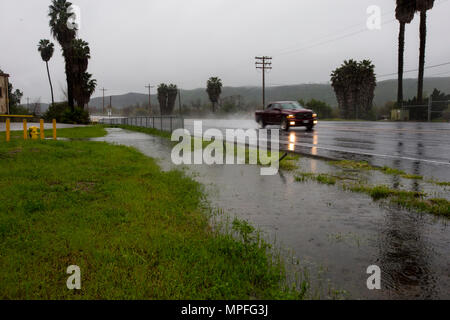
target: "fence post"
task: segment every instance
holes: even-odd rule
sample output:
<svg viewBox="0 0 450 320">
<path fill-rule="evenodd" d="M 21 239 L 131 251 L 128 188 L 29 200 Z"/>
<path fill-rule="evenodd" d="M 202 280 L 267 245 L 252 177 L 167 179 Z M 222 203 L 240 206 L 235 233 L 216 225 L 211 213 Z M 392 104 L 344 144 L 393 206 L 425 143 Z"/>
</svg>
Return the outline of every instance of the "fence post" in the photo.
<svg viewBox="0 0 450 320">
<path fill-rule="evenodd" d="M 428 100 L 428 122 L 431 122 L 431 115 L 432 101 L 432 97 L 431 94 Z"/>
<path fill-rule="evenodd" d="M 174 131 L 173 130 L 173 127 L 172 124 L 173 126 L 172 122 L 173 118 L 171 116 L 170 118 L 170 132 Z"/>
<path fill-rule="evenodd" d="M 28 136 L 27 133 L 27 121 L 25 118 L 23 121 L 23 128 L 24 140 L 27 140 Z"/>
<path fill-rule="evenodd" d="M 52 124 L 53 122 L 53 140 L 57 140 L 57 136 L 56 125 L 56 119 L 53 119 Z"/>
<path fill-rule="evenodd" d="M 44 121 L 42 118 L 40 121 L 40 136 L 41 140 L 44 140 L 45 138 L 44 125 Z"/>
<path fill-rule="evenodd" d="M 160 130 L 163 131 L 163 118 L 161 114 L 160 123 L 161 123 Z"/>
<path fill-rule="evenodd" d="M 6 120 L 6 141 L 9 142 L 10 140 L 10 120 L 8 117 Z"/>
</svg>

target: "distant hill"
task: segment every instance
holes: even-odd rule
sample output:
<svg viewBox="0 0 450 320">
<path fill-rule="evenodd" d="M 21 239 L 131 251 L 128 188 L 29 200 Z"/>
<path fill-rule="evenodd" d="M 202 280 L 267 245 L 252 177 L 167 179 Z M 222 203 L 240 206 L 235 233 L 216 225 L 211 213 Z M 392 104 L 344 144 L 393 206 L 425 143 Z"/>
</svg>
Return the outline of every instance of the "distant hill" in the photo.
<svg viewBox="0 0 450 320">
<path fill-rule="evenodd" d="M 330 84 L 299 84 L 301 85 L 281 86 L 266 88 L 267 101 L 282 100 L 296 100 L 300 99 L 307 100 L 314 98 L 324 101 L 336 108 L 337 103 L 333 89 Z M 240 96 L 242 103 L 258 106 L 261 104 L 262 87 L 224 87 L 223 90 L 222 98 L 233 96 Z M 378 82 L 375 94 L 374 104 L 378 106 L 382 106 L 388 101 L 395 101 L 397 96 L 397 79 Z M 130 93 L 122 95 L 112 96 L 113 106 L 120 109 L 138 104 L 148 104 L 148 95 L 139 93 Z M 434 88 L 446 93 L 450 93 L 450 77 L 437 77 L 433 78 L 426 78 L 424 82 L 424 91 L 430 94 Z M 203 88 L 191 90 L 181 90 L 182 103 L 188 105 L 192 102 L 209 103 L 207 94 Z M 405 99 L 410 99 L 416 95 L 417 85 L 417 79 L 404 79 L 404 93 Z M 90 107 L 102 108 L 103 103 L 102 97 L 92 98 L 89 104 Z M 152 105 L 157 106 L 158 104 L 156 95 L 152 95 Z M 105 104 L 109 105 L 109 95 L 105 99 Z M 42 104 L 42 110 L 46 110 L 47 105 Z"/>
</svg>

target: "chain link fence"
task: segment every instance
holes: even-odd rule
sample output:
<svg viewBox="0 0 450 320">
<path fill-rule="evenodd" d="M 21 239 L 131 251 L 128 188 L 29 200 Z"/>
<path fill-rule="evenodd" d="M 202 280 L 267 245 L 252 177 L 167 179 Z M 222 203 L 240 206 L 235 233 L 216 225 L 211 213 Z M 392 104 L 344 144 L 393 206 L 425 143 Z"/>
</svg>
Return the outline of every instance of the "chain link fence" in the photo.
<svg viewBox="0 0 450 320">
<path fill-rule="evenodd" d="M 117 118 L 103 118 L 98 120 L 98 123 L 102 124 L 111 125 L 126 125 L 147 128 L 151 128 L 167 132 L 172 132 L 177 129 L 181 129 L 184 128 L 184 118 L 177 116 L 153 116 L 149 117 L 139 117 Z"/>
</svg>

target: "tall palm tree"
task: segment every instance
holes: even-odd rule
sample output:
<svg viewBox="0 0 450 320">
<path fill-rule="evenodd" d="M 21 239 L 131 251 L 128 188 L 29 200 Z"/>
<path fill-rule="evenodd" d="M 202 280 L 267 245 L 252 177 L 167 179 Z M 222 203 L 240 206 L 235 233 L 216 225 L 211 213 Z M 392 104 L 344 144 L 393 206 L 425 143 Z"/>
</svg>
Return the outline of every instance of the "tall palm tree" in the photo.
<svg viewBox="0 0 450 320">
<path fill-rule="evenodd" d="M 426 43 L 427 29 L 426 25 L 427 17 L 427 11 L 432 9 L 434 5 L 434 0 L 416 0 L 416 9 L 420 14 L 420 48 L 419 63 L 418 86 L 417 99 L 420 103 L 423 99 L 423 85 L 424 79 L 425 57 Z"/>
<path fill-rule="evenodd" d="M 405 34 L 406 24 L 411 23 L 414 17 L 416 10 L 416 0 L 396 0 L 396 18 L 399 22 L 400 28 L 398 40 L 399 44 L 398 51 L 398 88 L 397 103 L 398 107 L 403 107 L 403 82 L 404 60 L 405 38 Z"/>
<path fill-rule="evenodd" d="M 69 107 L 74 110 L 73 81 L 72 73 L 73 55 L 72 41 L 76 38 L 76 28 L 69 28 L 68 25 L 69 20 L 73 15 L 70 9 L 72 4 L 65 0 L 52 0 L 52 3 L 49 7 L 49 16 L 50 20 L 49 25 L 53 36 L 58 42 L 61 45 L 65 62 L 65 68 L 67 83 L 67 94 Z"/>
<path fill-rule="evenodd" d="M 167 112 L 169 115 L 172 114 L 175 108 L 176 98 L 177 100 L 178 94 L 178 88 L 176 85 L 172 84 L 170 84 L 167 89 L 168 98 L 167 103 Z"/>
<path fill-rule="evenodd" d="M 91 75 L 86 72 L 88 68 L 88 62 L 90 58 L 90 51 L 89 44 L 81 39 L 76 39 L 72 41 L 72 51 L 73 55 L 72 60 L 72 68 L 73 92 L 74 98 L 77 103 L 78 107 L 84 108 L 86 101 L 86 88 L 87 84 L 90 79 Z"/>
<path fill-rule="evenodd" d="M 222 80 L 217 77 L 211 77 L 207 82 L 207 90 L 206 90 L 209 96 L 210 101 L 212 102 L 213 112 L 214 114 L 215 110 L 215 107 L 220 98 L 221 92 L 222 94 L 222 88 L 223 86 L 221 81 Z"/>
<path fill-rule="evenodd" d="M 54 96 L 50 73 L 49 70 L 48 61 L 52 58 L 54 51 L 54 44 L 49 41 L 49 40 L 44 39 L 40 41 L 38 45 L 38 52 L 40 52 L 42 59 L 46 64 L 46 65 L 51 92 L 52 102 L 52 106 L 54 103 Z"/>
<path fill-rule="evenodd" d="M 158 87 L 157 91 L 158 93 L 158 99 L 160 107 L 160 111 L 161 115 L 163 115 L 167 114 L 168 93 L 168 86 L 165 84 L 160 84 Z"/>
<path fill-rule="evenodd" d="M 360 62 L 351 59 L 351 60 L 346 61 L 338 68 L 331 73 L 331 82 L 335 92 L 342 117 L 346 119 L 356 118 L 354 119 L 366 118 L 369 114 L 372 107 L 374 96 L 374 92 L 376 85 L 375 67 L 370 60 L 364 60 Z"/>
</svg>

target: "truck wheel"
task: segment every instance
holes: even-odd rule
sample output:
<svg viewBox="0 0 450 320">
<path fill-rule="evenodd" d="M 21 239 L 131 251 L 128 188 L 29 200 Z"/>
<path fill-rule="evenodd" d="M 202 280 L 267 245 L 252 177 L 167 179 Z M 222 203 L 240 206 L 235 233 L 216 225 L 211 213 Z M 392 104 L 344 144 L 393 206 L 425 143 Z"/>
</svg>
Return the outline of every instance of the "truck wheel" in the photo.
<svg viewBox="0 0 450 320">
<path fill-rule="evenodd" d="M 284 131 L 289 131 L 289 125 L 287 120 L 286 118 L 282 120 L 281 125 L 281 129 Z"/>
<path fill-rule="evenodd" d="M 314 130 L 314 126 L 309 126 L 305 129 L 309 132 L 310 132 Z"/>
</svg>

